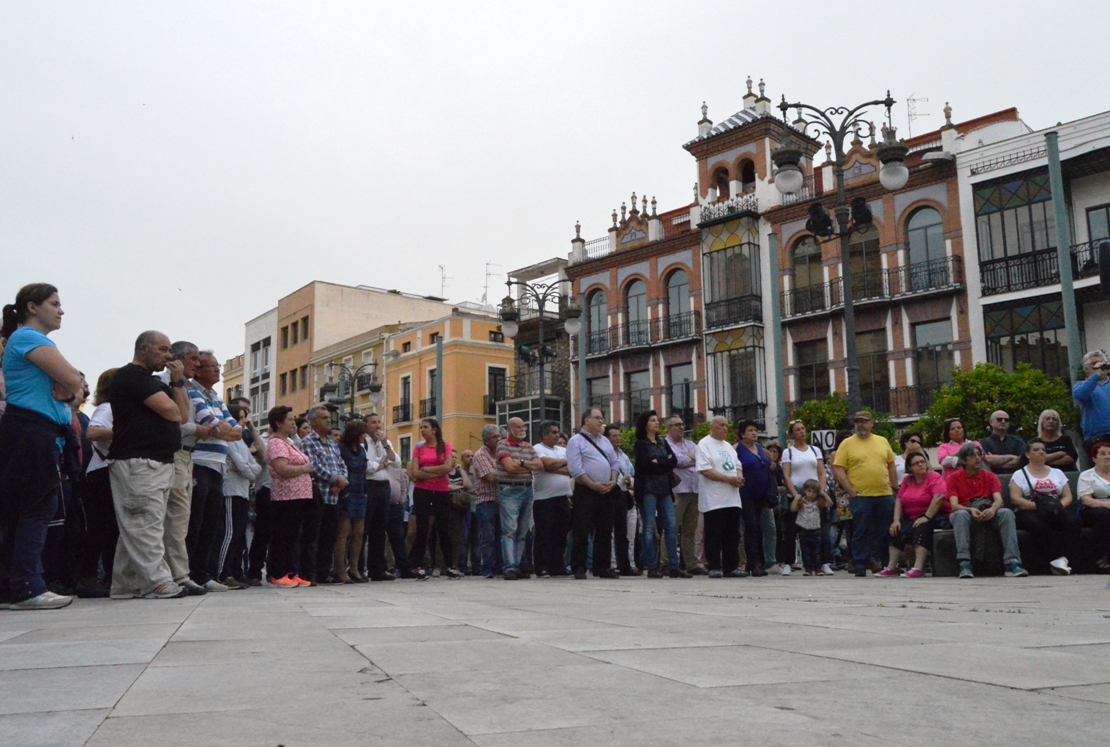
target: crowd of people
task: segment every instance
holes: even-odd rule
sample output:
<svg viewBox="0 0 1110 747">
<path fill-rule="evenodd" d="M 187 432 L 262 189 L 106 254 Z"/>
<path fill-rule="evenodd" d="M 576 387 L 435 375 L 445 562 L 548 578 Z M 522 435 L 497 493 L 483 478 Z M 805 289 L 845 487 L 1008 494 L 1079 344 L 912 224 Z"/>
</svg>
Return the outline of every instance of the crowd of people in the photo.
<svg viewBox="0 0 1110 747">
<path fill-rule="evenodd" d="M 1109 367 L 1101 352 L 1084 358 L 1088 378 L 1075 386 L 1093 466 L 1081 474 L 1074 494 L 1064 472 L 1077 468 L 1078 452 L 1054 409 L 1040 414 L 1037 436 L 1026 442 L 1009 433 L 1010 415 L 1000 410 L 990 416 L 990 435 L 976 442 L 958 419 L 947 420 L 933 465 L 920 433 L 902 433 L 897 457 L 886 438 L 873 434 L 873 416 L 861 410 L 828 456 L 809 440 L 804 422 L 790 422 L 786 444 L 761 442 L 758 423 L 737 421 L 732 443 L 726 418 L 712 417 L 707 435 L 695 443 L 683 418 L 640 414 L 629 455 L 622 447 L 621 431 L 594 408 L 582 414 L 579 431 L 568 438 L 554 421 L 541 423 L 535 445 L 520 418 L 482 429 L 480 449 L 457 452 L 433 417 L 420 421 L 420 441 L 404 465 L 376 413 L 351 420 L 337 430 L 326 407 L 312 407 L 302 417 L 283 405 L 253 416 L 246 398 L 224 403 L 216 390 L 221 368 L 213 352 L 151 330 L 138 335 L 131 363 L 100 373 L 94 390 L 48 337 L 62 324 L 63 311 L 56 287 L 28 284 L 3 311 L 0 437 L 0 597 L 12 610 L 66 607 L 74 598 L 165 599 L 267 586 L 289 587 L 471 576 L 509 580 L 556 577 L 741 578 L 783 574 L 923 577 L 928 572 L 935 531 L 953 530 L 960 578 L 972 577 L 972 548 L 988 530 L 1001 539 L 1006 576 L 1025 576 L 1016 531 L 1025 529 L 1057 575 L 1070 574 L 1084 526 L 1093 529 L 1100 569 L 1110 571 L 1110 437 Z M 1006 506 L 998 473 L 1011 473 Z M 91 418 L 80 407 L 93 395 Z"/>
</svg>

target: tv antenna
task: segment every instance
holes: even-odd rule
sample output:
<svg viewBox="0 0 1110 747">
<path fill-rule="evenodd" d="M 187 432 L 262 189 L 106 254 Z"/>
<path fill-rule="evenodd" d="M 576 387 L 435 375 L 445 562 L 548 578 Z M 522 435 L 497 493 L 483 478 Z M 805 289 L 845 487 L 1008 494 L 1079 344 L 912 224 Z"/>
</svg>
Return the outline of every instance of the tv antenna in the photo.
<svg viewBox="0 0 1110 747">
<path fill-rule="evenodd" d="M 483 295 L 480 303 L 484 306 L 489 305 L 488 296 L 489 284 L 490 278 L 494 273 L 491 272 L 491 268 L 498 268 L 501 266 L 491 261 L 487 261 L 485 265 L 485 281 Z"/>
<path fill-rule="evenodd" d="M 441 285 L 440 298 L 446 298 L 445 288 L 446 290 L 447 281 L 454 278 L 446 276 L 446 272 L 445 265 L 440 264 L 438 267 L 440 271 L 441 279 Z"/>
<path fill-rule="evenodd" d="M 928 102 L 929 98 L 916 98 L 912 92 L 906 100 L 907 110 L 907 137 L 912 137 L 912 122 L 918 118 L 930 116 L 930 113 L 918 113 L 916 104 L 919 102 Z"/>
</svg>

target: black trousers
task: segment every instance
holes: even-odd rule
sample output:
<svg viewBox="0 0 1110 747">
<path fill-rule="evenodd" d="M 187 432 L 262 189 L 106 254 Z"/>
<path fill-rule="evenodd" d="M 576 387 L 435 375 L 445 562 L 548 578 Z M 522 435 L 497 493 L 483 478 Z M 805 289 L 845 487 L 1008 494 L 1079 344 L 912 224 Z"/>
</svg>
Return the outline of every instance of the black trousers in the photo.
<svg viewBox="0 0 1110 747">
<path fill-rule="evenodd" d="M 78 579 L 96 579 L 99 565 L 103 564 L 105 575 L 106 585 L 110 585 L 116 545 L 119 533 L 114 507 L 109 476 L 109 468 L 105 467 L 87 474 L 82 498 L 86 523 L 86 529 L 78 557 Z"/>
<path fill-rule="evenodd" d="M 1110 509 L 1098 509 L 1084 506 L 1081 515 L 1082 525 L 1093 530 L 1095 546 L 1097 550 L 1097 560 L 1110 555 Z"/>
<path fill-rule="evenodd" d="M 245 579 L 246 555 L 246 528 L 249 512 L 249 498 L 238 496 L 225 496 L 225 505 L 230 508 L 231 526 L 230 536 L 224 556 L 220 579 L 231 577 L 237 580 Z"/>
<path fill-rule="evenodd" d="M 572 566 L 576 573 L 584 573 L 587 568 L 588 545 L 591 533 L 593 534 L 593 571 L 595 575 L 607 574 L 610 570 L 612 555 L 611 535 L 613 531 L 614 508 L 618 493 L 600 494 L 580 484 L 576 484 L 573 497 L 572 523 L 573 529 Z"/>
<path fill-rule="evenodd" d="M 572 515 L 569 496 L 561 496 L 539 500 L 533 502 L 535 571 L 539 573 L 546 572 L 552 575 L 565 575 L 566 571 L 565 559 L 567 536 L 572 524 Z"/>
<path fill-rule="evenodd" d="M 797 515 L 786 507 L 776 515 L 777 538 L 776 549 L 776 557 L 779 562 L 785 565 L 792 565 L 797 561 L 796 540 L 798 533 L 796 522 Z"/>
<path fill-rule="evenodd" d="M 321 494 L 314 486 L 312 508 L 304 524 L 301 539 L 301 577 L 309 581 L 322 582 L 331 572 L 338 529 L 339 512 L 338 505 L 325 503 Z"/>
<path fill-rule="evenodd" d="M 249 552 L 249 566 L 246 578 L 260 580 L 263 574 L 263 567 L 269 563 L 268 557 L 275 527 L 274 506 L 270 498 L 270 488 L 262 487 L 255 492 L 255 511 L 256 517 L 252 539 Z"/>
<path fill-rule="evenodd" d="M 369 574 L 377 575 L 384 573 L 386 569 L 385 550 L 389 521 L 391 490 L 389 481 L 375 480 L 366 480 L 367 508 L 365 520 L 365 538 L 367 549 L 366 566 Z"/>
<path fill-rule="evenodd" d="M 78 579 L 77 574 L 78 553 L 84 540 L 85 522 L 80 497 L 84 482 L 76 482 L 68 478 L 62 480 L 60 498 L 54 518 L 49 525 L 46 540 L 42 551 L 43 577 L 47 583 L 58 583 L 67 587 L 72 587 Z"/>
<path fill-rule="evenodd" d="M 618 569 L 622 572 L 631 573 L 631 568 L 629 560 L 629 543 L 627 515 L 629 510 L 636 511 L 635 505 L 628 510 L 628 496 L 626 492 L 617 493 L 613 490 L 613 520 L 616 561 Z M 631 540 L 635 542 L 635 536 Z"/>
<path fill-rule="evenodd" d="M 739 548 L 741 507 L 729 507 L 707 511 L 703 513 L 705 554 L 709 571 L 720 570 L 726 575 L 739 568 Z M 758 545 L 759 553 L 762 554 L 762 546 Z"/>
<path fill-rule="evenodd" d="M 219 556 L 227 531 L 226 512 L 222 484 L 222 474 L 211 468 L 194 463 L 193 471 L 194 485 L 191 501 L 189 525 L 186 541 L 191 580 L 202 585 L 219 577 Z"/>
<path fill-rule="evenodd" d="M 1071 563 L 1079 560 L 1079 547 L 1082 525 L 1073 505 L 1047 518 L 1036 510 L 1014 510 L 1016 529 L 1028 531 L 1034 543 L 1047 562 L 1062 556 L 1066 556 Z M 1058 539 L 1053 529 L 1062 533 Z"/>
<path fill-rule="evenodd" d="M 395 569 L 400 576 L 406 577 L 412 574 L 412 568 L 406 547 L 407 525 L 404 518 L 404 505 L 390 503 L 389 508 L 387 531 L 389 541 L 394 560 Z"/>
<path fill-rule="evenodd" d="M 309 514 L 314 508 L 312 499 L 300 499 L 299 500 L 277 501 L 272 502 L 273 533 L 270 543 L 268 569 L 270 578 L 279 578 L 294 573 L 294 547 Z"/>
<path fill-rule="evenodd" d="M 764 567 L 765 563 L 763 544 L 763 534 L 761 520 L 764 505 L 762 501 L 745 499 L 741 508 L 744 527 L 743 531 L 745 551 L 747 562 L 747 566 L 749 571 Z"/>
<path fill-rule="evenodd" d="M 428 546 L 429 524 L 433 514 L 435 519 L 435 526 L 443 556 L 452 568 L 454 564 L 450 531 L 450 494 L 446 492 L 439 492 L 416 488 L 413 495 L 413 513 L 416 518 L 416 530 L 411 552 L 409 556 L 410 563 L 416 567 L 425 568 L 425 558 Z"/>
</svg>

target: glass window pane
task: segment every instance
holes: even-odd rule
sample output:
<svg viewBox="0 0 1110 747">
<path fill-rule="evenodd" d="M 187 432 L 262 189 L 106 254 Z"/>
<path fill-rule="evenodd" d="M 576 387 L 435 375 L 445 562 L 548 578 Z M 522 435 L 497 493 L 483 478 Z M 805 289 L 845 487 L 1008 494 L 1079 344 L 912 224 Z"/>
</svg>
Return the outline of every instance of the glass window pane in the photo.
<svg viewBox="0 0 1110 747">
<path fill-rule="evenodd" d="M 1088 212 L 1088 222 L 1089 236 L 1092 241 L 1106 238 L 1110 238 L 1110 207 L 1101 207 Z"/>
</svg>

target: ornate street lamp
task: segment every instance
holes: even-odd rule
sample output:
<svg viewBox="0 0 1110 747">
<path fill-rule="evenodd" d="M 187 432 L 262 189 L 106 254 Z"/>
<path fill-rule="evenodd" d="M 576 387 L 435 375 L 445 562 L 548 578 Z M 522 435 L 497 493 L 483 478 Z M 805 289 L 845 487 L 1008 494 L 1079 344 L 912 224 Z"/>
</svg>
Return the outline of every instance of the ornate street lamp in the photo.
<svg viewBox="0 0 1110 747">
<path fill-rule="evenodd" d="M 340 363 L 331 362 L 327 364 L 329 375 L 335 375 L 340 385 L 328 384 L 321 388 L 321 393 L 339 392 L 339 401 L 345 403 L 349 401 L 349 411 L 348 420 L 355 418 L 355 394 L 359 379 L 368 373 L 370 379 L 365 388 L 370 392 L 369 398 L 370 404 L 375 407 L 381 404 L 383 400 L 382 391 L 382 384 L 375 374 L 379 361 L 373 360 L 356 368 Z"/>
<path fill-rule="evenodd" d="M 880 182 L 885 189 L 895 191 L 905 186 L 909 173 L 904 163 L 908 150 L 905 140 L 895 140 L 895 128 L 890 126 L 891 108 L 895 102 L 888 91 L 885 99 L 866 102 L 854 108 L 836 107 L 821 109 L 802 103 L 787 103 L 784 95 L 779 106 L 785 122 L 789 108 L 796 109 L 802 135 L 812 126 L 818 135 L 827 134 L 833 147 L 836 185 L 835 229 L 827 211 L 819 202 L 811 206 L 807 230 L 827 240 L 839 239 L 841 260 L 841 291 L 844 307 L 844 331 L 847 353 L 847 373 L 849 417 L 861 408 L 861 397 L 850 262 L 850 236 L 855 232 L 866 229 L 872 222 L 871 212 L 863 198 L 858 198 L 848 205 L 844 184 L 844 144 L 849 134 L 859 138 L 864 124 L 868 128 L 864 135 L 873 139 L 876 132 L 875 124 L 863 118 L 866 110 L 874 106 L 885 106 L 888 124 L 882 128 L 884 140 L 875 150 L 881 164 Z M 799 165 L 803 154 L 788 135 L 782 145 L 771 154 L 776 168 L 775 185 L 782 194 L 794 194 L 803 187 L 804 179 Z M 803 109 L 810 115 L 809 120 L 802 117 Z"/>
<path fill-rule="evenodd" d="M 519 287 L 520 300 L 534 300 L 538 313 L 538 338 L 537 349 L 533 352 L 522 346 L 518 346 L 518 354 L 527 362 L 538 363 L 539 379 L 540 421 L 547 420 L 546 403 L 546 388 L 545 367 L 546 361 L 556 357 L 556 351 L 544 344 L 544 320 L 546 305 L 552 302 L 558 307 L 561 296 L 560 283 L 530 283 L 523 281 L 507 280 L 506 284 L 511 292 L 514 285 Z M 508 294 L 502 301 L 499 313 L 502 323 L 502 331 L 506 337 L 515 338 L 519 332 L 519 323 L 520 313 L 512 296 Z M 581 331 L 581 308 L 576 305 L 568 305 L 563 309 L 564 329 L 569 335 L 578 335 Z"/>
</svg>

